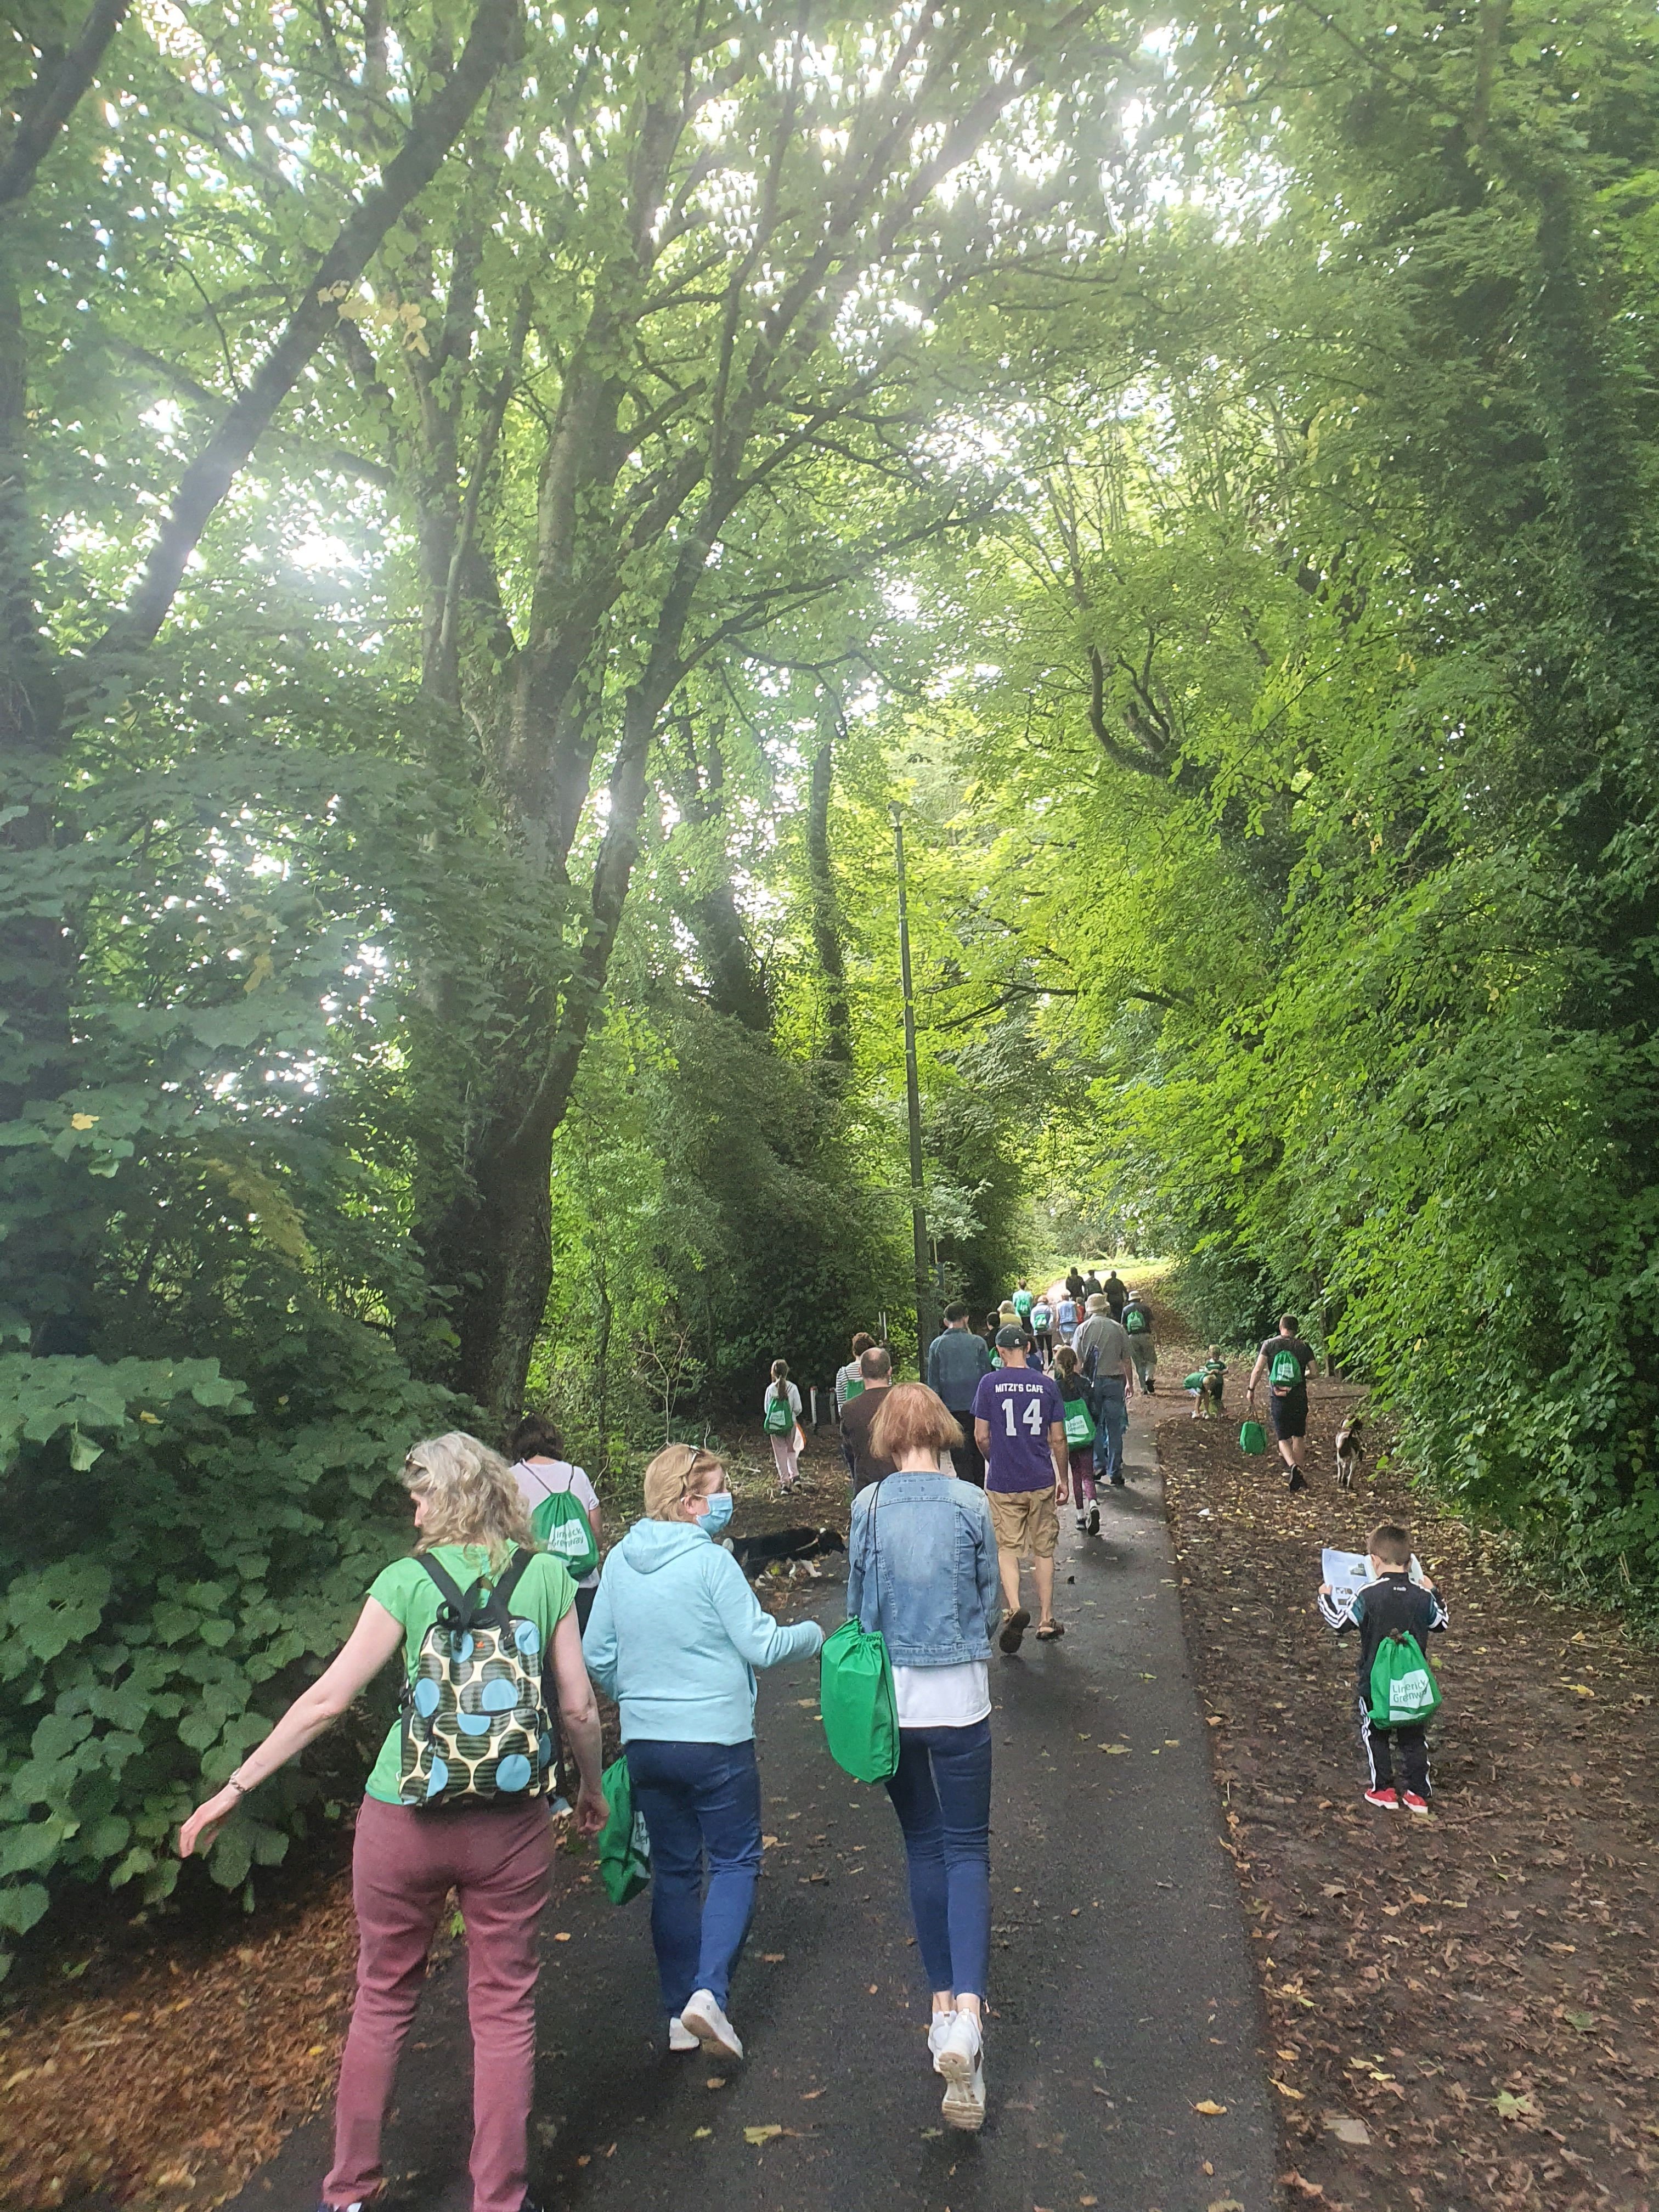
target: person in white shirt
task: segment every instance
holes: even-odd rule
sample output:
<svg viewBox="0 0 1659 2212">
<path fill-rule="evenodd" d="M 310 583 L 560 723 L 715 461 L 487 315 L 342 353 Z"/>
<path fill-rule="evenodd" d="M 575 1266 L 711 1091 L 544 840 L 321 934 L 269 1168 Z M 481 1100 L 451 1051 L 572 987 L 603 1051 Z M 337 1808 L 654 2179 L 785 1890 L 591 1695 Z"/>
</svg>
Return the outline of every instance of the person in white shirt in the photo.
<svg viewBox="0 0 1659 2212">
<path fill-rule="evenodd" d="M 582 1506 L 591 1528 L 595 1550 L 601 1548 L 601 1512 L 597 1492 L 585 1470 L 567 1460 L 564 1437 L 556 1425 L 541 1415 L 531 1414 L 520 1420 L 511 1441 L 512 1469 L 528 1516 L 550 1495 L 568 1492 Z M 576 1581 L 576 1602 L 579 1626 L 585 1630 L 599 1582 L 598 1565 Z"/>
<path fill-rule="evenodd" d="M 763 1402 L 763 1425 L 771 1443 L 781 1496 L 793 1491 L 798 1480 L 799 1455 L 805 1437 L 799 1425 L 802 1401 L 797 1386 L 788 1379 L 787 1364 L 781 1358 L 774 1361 Z"/>
<path fill-rule="evenodd" d="M 898 1766 L 885 1784 L 904 1837 L 918 1953 L 933 1996 L 928 2047 L 932 2066 L 947 2082 L 940 2112 L 947 2124 L 971 2132 L 984 2124 L 983 2031 L 991 1939 L 989 1826 L 992 1754 L 988 1655 L 999 1607 L 999 1552 L 985 1492 L 940 1468 L 940 1458 L 961 1436 L 957 1419 L 927 1385 L 902 1382 L 883 1392 L 871 1442 L 894 1471 L 864 1486 L 854 1498 L 848 1541 L 848 1610 L 867 1632 L 881 1631 L 890 1655 L 900 1741 Z"/>
</svg>

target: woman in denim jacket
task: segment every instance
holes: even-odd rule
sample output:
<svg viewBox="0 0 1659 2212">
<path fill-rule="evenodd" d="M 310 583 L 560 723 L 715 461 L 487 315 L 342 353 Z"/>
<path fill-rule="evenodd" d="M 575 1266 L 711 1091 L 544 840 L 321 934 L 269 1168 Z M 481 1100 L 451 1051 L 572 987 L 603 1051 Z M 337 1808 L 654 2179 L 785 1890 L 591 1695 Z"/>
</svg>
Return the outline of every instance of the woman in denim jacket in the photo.
<svg viewBox="0 0 1659 2212">
<path fill-rule="evenodd" d="M 872 1448 L 894 1462 L 896 1471 L 854 1497 L 849 1539 L 848 1608 L 867 1632 L 882 1632 L 893 1664 L 901 1747 L 898 1767 L 886 1785 L 903 1832 L 917 1943 L 933 1993 L 929 2046 L 934 2069 L 947 2081 L 941 2112 L 949 2124 L 977 2130 L 985 2117 L 981 2023 L 990 1944 L 989 1844 L 991 1743 L 988 1655 L 1000 1602 L 996 1545 L 984 1492 L 939 1469 L 940 1455 L 960 1444 L 960 1425 L 939 1397 L 920 1382 L 892 1386 L 872 1425 Z"/>
</svg>

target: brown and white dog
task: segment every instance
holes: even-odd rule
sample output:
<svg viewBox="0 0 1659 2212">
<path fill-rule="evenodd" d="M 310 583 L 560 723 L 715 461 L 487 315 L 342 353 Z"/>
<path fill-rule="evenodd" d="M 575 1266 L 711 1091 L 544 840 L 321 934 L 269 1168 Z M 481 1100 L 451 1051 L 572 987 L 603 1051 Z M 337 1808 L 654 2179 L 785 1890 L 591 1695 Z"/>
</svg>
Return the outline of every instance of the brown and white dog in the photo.
<svg viewBox="0 0 1659 2212">
<path fill-rule="evenodd" d="M 1348 1415 L 1338 1432 L 1335 1441 L 1336 1480 L 1338 1488 L 1345 1492 L 1352 1490 L 1354 1476 L 1365 1455 L 1365 1448 L 1361 1437 L 1362 1418 L 1358 1413 Z"/>
</svg>

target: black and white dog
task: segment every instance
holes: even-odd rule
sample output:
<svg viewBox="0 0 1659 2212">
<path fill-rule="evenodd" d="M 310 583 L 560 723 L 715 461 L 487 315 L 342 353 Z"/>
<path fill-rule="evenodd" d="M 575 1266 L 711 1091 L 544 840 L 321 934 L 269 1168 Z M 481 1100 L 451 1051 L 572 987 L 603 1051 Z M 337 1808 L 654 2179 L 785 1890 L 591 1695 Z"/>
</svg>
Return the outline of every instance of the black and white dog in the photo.
<svg viewBox="0 0 1659 2212">
<path fill-rule="evenodd" d="M 822 1553 L 845 1551 L 845 1540 L 836 1529 L 827 1528 L 794 1528 L 727 1539 L 726 1544 L 746 1574 L 753 1575 L 777 1565 L 807 1560 Z"/>
<path fill-rule="evenodd" d="M 1365 1455 L 1365 1447 L 1361 1438 L 1362 1419 L 1356 1412 L 1346 1418 L 1339 1431 L 1335 1441 L 1336 1480 L 1338 1488 L 1345 1492 L 1352 1490 L 1354 1476 Z"/>
</svg>

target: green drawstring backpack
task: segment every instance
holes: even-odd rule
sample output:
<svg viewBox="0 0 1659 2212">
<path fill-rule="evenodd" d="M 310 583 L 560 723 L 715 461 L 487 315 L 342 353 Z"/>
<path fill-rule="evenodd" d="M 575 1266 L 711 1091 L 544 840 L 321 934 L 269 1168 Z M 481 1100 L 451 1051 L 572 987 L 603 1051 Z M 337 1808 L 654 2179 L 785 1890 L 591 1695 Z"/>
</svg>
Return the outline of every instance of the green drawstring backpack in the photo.
<svg viewBox="0 0 1659 2212">
<path fill-rule="evenodd" d="M 900 1746 L 895 1685 L 888 1648 L 880 1631 L 866 1632 L 858 1618 L 853 1616 L 825 1639 L 820 1656 L 820 1710 L 829 1750 L 838 1765 L 854 1779 L 871 1784 L 886 1781 L 897 1769 Z M 879 1557 L 873 1541 L 877 1504 L 872 1506 L 872 1565 Z"/>
<path fill-rule="evenodd" d="M 1239 1435 L 1239 1445 L 1242 1451 L 1249 1455 L 1261 1455 L 1267 1450 L 1267 1438 L 1263 1425 L 1251 1418 L 1243 1423 Z"/>
<path fill-rule="evenodd" d="M 599 1564 L 599 1552 L 586 1510 L 577 1498 L 568 1491 L 549 1492 L 534 1508 L 529 1519 L 532 1534 L 555 1556 L 561 1559 L 575 1581 L 589 1575 Z"/>
<path fill-rule="evenodd" d="M 783 1436 L 791 1433 L 796 1425 L 796 1418 L 783 1385 L 774 1385 L 765 1405 L 763 1424 L 763 1431 L 769 1436 Z"/>
<path fill-rule="evenodd" d="M 651 1874 L 650 1843 L 643 1816 L 635 1807 L 630 1775 L 624 1753 L 604 1771 L 601 1784 L 609 1806 L 609 1815 L 595 1842 L 600 1879 L 612 1904 L 623 1905 L 649 1883 Z"/>
<path fill-rule="evenodd" d="M 1382 1638 L 1372 1662 L 1369 1687 L 1369 1717 L 1374 1726 L 1384 1729 L 1426 1722 L 1441 1705 L 1442 1698 L 1431 1666 L 1415 1635 L 1408 1631 L 1391 1631 Z"/>
<path fill-rule="evenodd" d="M 1079 1449 L 1092 1443 L 1096 1437 L 1096 1425 L 1090 1413 L 1086 1402 L 1082 1400 L 1066 1400 L 1064 1431 L 1069 1448 Z"/>
</svg>

